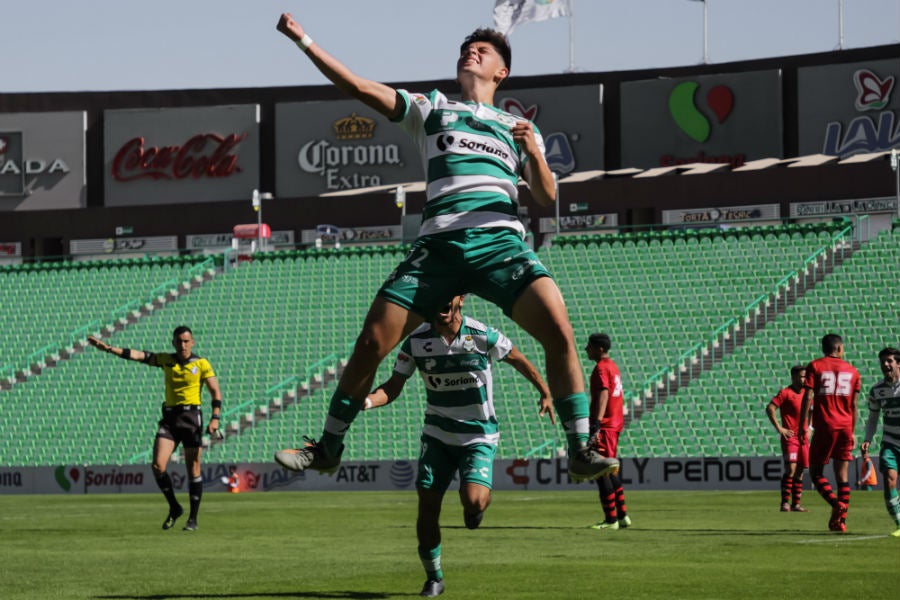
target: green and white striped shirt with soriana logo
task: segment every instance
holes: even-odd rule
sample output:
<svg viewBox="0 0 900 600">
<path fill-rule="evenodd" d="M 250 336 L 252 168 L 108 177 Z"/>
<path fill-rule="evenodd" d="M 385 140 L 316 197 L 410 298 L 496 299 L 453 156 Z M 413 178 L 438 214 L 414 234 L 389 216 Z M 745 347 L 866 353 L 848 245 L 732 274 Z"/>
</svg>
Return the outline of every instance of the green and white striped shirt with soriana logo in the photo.
<svg viewBox="0 0 900 600">
<path fill-rule="evenodd" d="M 462 325 L 456 337 L 449 343 L 428 323 L 421 325 L 403 343 L 394 364 L 394 372 L 405 378 L 410 378 L 418 367 L 426 389 L 427 403 L 423 433 L 448 445 L 463 446 L 478 443 L 498 444 L 499 430 L 493 402 L 491 363 L 503 360 L 513 348 L 512 342 L 497 330 L 464 316 Z"/>
<path fill-rule="evenodd" d="M 528 157 L 514 141 L 510 130 L 515 123 L 524 119 L 483 103 L 453 101 L 437 90 L 424 94 L 398 90 L 406 105 L 399 123 L 419 147 L 427 180 L 426 201 L 420 235 L 470 228 L 505 227 L 517 230 L 524 237 L 525 231 L 517 216 L 518 200 L 517 183 Z M 545 150 L 542 137 L 535 125 L 535 138 L 543 154 Z"/>
<path fill-rule="evenodd" d="M 866 425 L 866 440 L 871 440 L 877 428 L 879 417 L 883 415 L 882 445 L 888 444 L 900 450 L 900 381 L 894 382 L 883 380 L 871 388 L 868 399 L 869 416 Z"/>
</svg>

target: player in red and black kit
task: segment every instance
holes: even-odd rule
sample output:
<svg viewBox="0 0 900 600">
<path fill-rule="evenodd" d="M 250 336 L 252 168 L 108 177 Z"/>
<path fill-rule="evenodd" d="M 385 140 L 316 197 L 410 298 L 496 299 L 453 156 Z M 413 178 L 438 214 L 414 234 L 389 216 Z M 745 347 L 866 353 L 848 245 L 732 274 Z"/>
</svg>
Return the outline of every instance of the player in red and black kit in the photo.
<svg viewBox="0 0 900 600">
<path fill-rule="evenodd" d="M 589 359 L 596 363 L 590 377 L 590 411 L 591 439 L 598 452 L 609 458 L 617 457 L 618 438 L 624 426 L 623 403 L 623 389 L 619 368 L 609 355 L 611 340 L 606 333 L 594 333 L 589 336 L 589 340 L 585 350 Z M 605 519 L 589 527 L 595 529 L 610 529 L 615 530 L 631 526 L 631 520 L 627 512 L 621 479 L 617 473 L 597 479 L 600 499 Z"/>
<path fill-rule="evenodd" d="M 800 413 L 804 392 L 805 369 L 801 364 L 791 368 L 791 385 L 780 390 L 766 407 L 767 416 L 779 434 L 784 461 L 785 469 L 781 482 L 781 512 L 809 512 L 801 504 L 803 485 L 803 470 L 809 467 L 809 446 L 806 432 L 801 433 L 799 429 L 801 421 L 808 423 L 808 414 L 801 420 Z M 780 422 L 776 415 L 776 411 L 780 411 Z"/>
<path fill-rule="evenodd" d="M 816 490 L 832 507 L 829 530 L 841 532 L 846 531 L 846 517 L 850 503 L 849 464 L 853 459 L 852 452 L 855 445 L 855 433 L 858 397 L 861 387 L 860 376 L 856 368 L 843 360 L 844 346 L 842 338 L 836 334 L 827 334 L 822 339 L 822 349 L 824 357 L 813 361 L 807 366 L 804 384 L 806 391 L 801 407 L 801 431 L 806 432 L 806 419 L 802 417 L 808 414 L 812 405 L 812 422 L 814 431 L 810 445 L 810 471 Z M 838 493 L 836 497 L 827 478 L 823 476 L 824 466 L 834 459 L 834 475 Z"/>
</svg>

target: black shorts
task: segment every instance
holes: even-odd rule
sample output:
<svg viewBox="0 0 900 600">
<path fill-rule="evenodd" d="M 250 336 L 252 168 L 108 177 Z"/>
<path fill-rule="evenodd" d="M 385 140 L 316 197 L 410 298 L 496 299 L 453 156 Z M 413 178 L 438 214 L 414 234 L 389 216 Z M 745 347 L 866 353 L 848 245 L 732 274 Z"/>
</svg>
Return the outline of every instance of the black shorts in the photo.
<svg viewBox="0 0 900 600">
<path fill-rule="evenodd" d="M 180 443 L 186 448 L 198 448 L 202 446 L 203 425 L 202 412 L 198 406 L 186 406 L 182 407 L 163 407 L 163 418 L 159 421 L 156 437 L 175 441 L 176 447 Z"/>
</svg>

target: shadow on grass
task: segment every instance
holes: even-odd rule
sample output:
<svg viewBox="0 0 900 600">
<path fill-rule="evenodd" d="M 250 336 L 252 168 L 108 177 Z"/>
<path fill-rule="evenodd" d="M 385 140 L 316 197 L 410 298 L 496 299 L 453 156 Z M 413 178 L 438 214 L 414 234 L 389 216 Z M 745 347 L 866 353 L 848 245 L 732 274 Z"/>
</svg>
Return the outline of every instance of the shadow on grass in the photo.
<svg viewBox="0 0 900 600">
<path fill-rule="evenodd" d="M 184 598 L 191 599 L 205 599 L 222 598 L 227 599 L 232 598 L 236 599 L 245 598 L 299 598 L 330 599 L 375 600 L 408 595 L 412 596 L 418 594 L 408 593 L 396 593 L 349 591 L 298 591 L 296 592 L 252 593 L 229 594 L 219 592 L 212 594 L 185 594 L 181 593 L 136 595 L 109 595 L 93 596 L 98 600 L 172 600 Z"/>
</svg>

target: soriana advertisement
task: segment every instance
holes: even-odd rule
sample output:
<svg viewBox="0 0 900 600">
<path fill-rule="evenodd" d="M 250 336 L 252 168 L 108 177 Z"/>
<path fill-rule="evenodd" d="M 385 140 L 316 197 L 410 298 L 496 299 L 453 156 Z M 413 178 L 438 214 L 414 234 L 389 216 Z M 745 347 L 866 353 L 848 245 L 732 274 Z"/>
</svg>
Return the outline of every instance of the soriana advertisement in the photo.
<svg viewBox="0 0 900 600">
<path fill-rule="evenodd" d="M 0 210 L 13 211 L 83 208 L 86 204 L 85 147 L 86 113 L 82 111 L 67 112 L 15 113 L 0 114 Z"/>
<path fill-rule="evenodd" d="M 781 158 L 783 152 L 781 78 L 780 71 L 765 71 L 698 76 L 675 79 L 663 78 L 625 83 L 621 86 L 622 136 L 622 166 L 646 168 L 674 166 L 693 163 L 725 163 L 735 168 L 751 160 L 770 157 Z"/>
<path fill-rule="evenodd" d="M 178 108 L 111 110 L 104 112 L 104 137 L 105 205 L 110 206 L 156 205 L 237 200 L 250 198 L 252 190 L 259 187 L 259 106 L 249 105 Z"/>
</svg>

